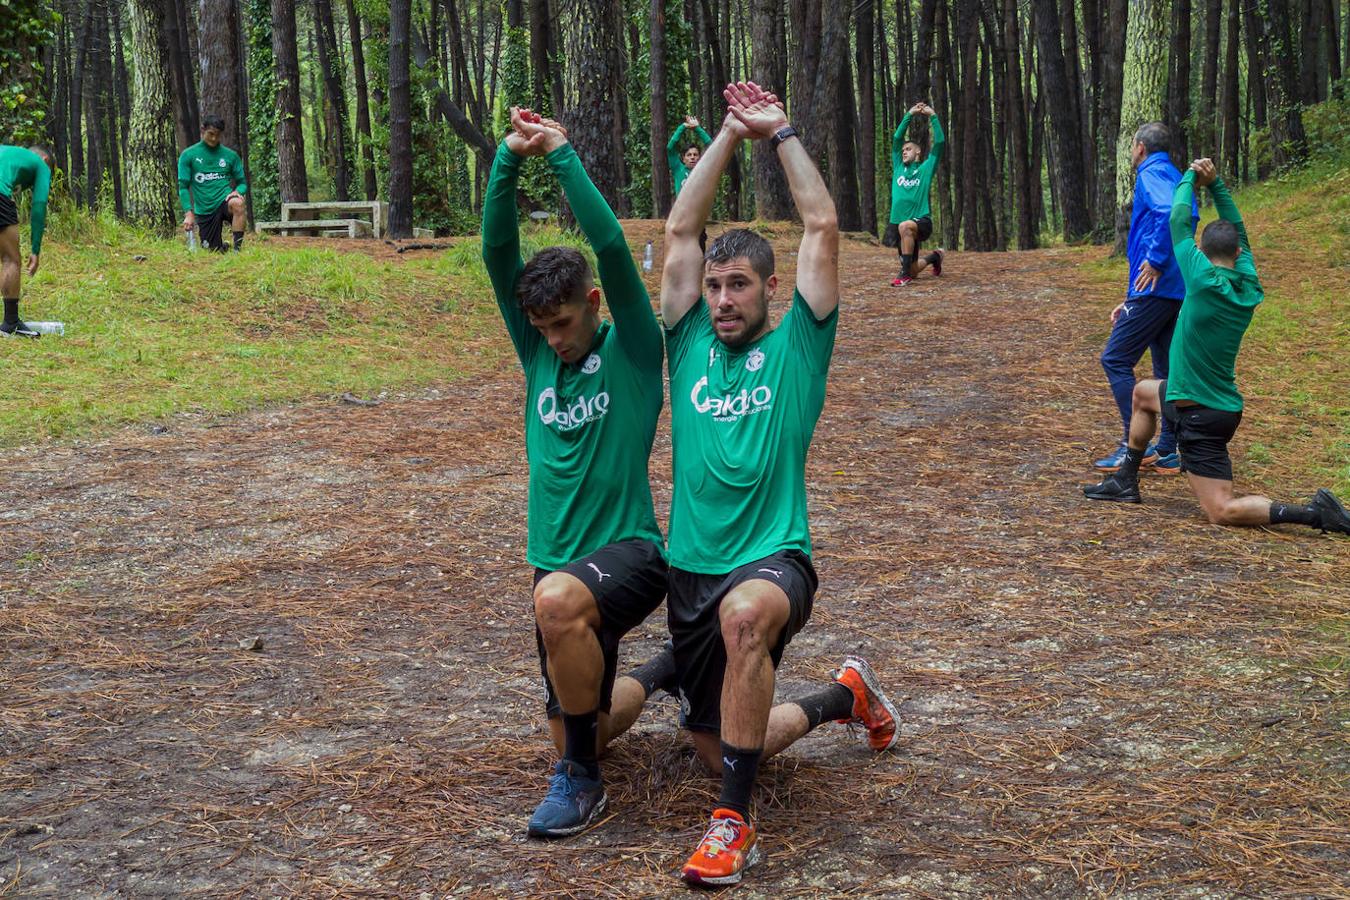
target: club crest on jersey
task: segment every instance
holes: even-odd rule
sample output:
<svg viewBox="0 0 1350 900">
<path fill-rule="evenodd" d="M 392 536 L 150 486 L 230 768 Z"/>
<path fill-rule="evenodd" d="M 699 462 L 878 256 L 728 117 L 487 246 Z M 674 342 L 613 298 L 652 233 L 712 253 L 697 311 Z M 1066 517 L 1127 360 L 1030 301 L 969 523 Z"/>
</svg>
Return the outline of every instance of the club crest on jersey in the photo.
<svg viewBox="0 0 1350 900">
<path fill-rule="evenodd" d="M 591 353 L 582 364 L 581 371 L 586 374 L 593 374 L 601 368 L 601 359 L 597 353 Z"/>
<path fill-rule="evenodd" d="M 219 168 L 227 168 L 227 161 L 223 158 L 218 161 Z"/>
<path fill-rule="evenodd" d="M 754 348 L 748 355 L 745 365 L 747 371 L 754 372 L 761 369 L 765 361 L 765 355 L 763 351 L 758 348 Z"/>
</svg>

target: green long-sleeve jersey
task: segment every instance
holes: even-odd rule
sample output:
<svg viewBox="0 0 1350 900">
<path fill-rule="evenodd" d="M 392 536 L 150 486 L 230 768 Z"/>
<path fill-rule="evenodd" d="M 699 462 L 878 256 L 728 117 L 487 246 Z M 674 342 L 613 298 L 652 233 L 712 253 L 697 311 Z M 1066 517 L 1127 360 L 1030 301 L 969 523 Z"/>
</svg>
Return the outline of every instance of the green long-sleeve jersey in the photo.
<svg viewBox="0 0 1350 900">
<path fill-rule="evenodd" d="M 40 255 L 41 242 L 45 229 L 46 214 L 51 178 L 51 170 L 39 155 L 28 149 L 9 145 L 0 145 L 0 193 L 13 200 L 16 188 L 31 188 L 33 193 L 30 216 L 30 248 L 33 255 Z"/>
<path fill-rule="evenodd" d="M 1240 412 L 1244 402 L 1236 387 L 1235 362 L 1244 335 L 1264 295 L 1240 212 L 1223 182 L 1216 179 L 1209 187 L 1218 215 L 1236 226 L 1241 250 L 1233 268 L 1214 265 L 1197 246 L 1193 233 L 1194 171 L 1188 171 L 1175 189 L 1169 223 L 1174 252 L 1185 286 L 1185 297 L 1177 321 L 1169 355 L 1170 370 L 1167 381 L 1167 400 L 1188 400 L 1213 409 Z"/>
<path fill-rule="evenodd" d="M 516 190 L 522 159 L 503 144 L 498 149 L 484 202 L 482 253 L 499 308 L 526 376 L 525 430 L 526 454 L 529 467 L 527 559 L 532 565 L 554 571 L 610 543 L 640 538 L 661 544 L 648 479 L 648 463 L 662 402 L 663 341 L 650 301 L 617 218 L 585 172 L 573 148 L 567 144 L 546 156 L 580 227 L 596 255 L 600 278 L 613 323 L 602 322 L 589 353 L 574 365 L 562 361 L 531 323 L 516 297 L 516 286 L 524 266 L 520 251 Z"/>
<path fill-rule="evenodd" d="M 674 131 L 667 145 L 667 158 L 674 186 L 674 196 L 678 196 L 690 172 L 685 166 L 681 158 L 682 154 L 679 149 L 681 139 L 686 132 L 687 126 L 681 123 Z M 695 133 L 704 148 L 713 140 L 701 126 L 695 129 Z"/>
<path fill-rule="evenodd" d="M 222 144 L 212 148 L 204 142 L 199 142 L 183 151 L 178 160 L 178 179 L 180 206 L 185 211 L 191 210 L 195 214 L 209 214 L 215 211 L 233 190 L 241 194 L 247 193 L 244 167 L 238 154 Z"/>
<path fill-rule="evenodd" d="M 929 197 L 933 175 L 945 149 L 945 134 L 937 116 L 931 116 L 932 143 L 928 154 L 921 162 L 909 164 L 903 163 L 902 152 L 905 134 L 912 117 L 912 113 L 905 113 L 893 136 L 892 157 L 893 172 L 891 189 L 892 193 L 890 223 L 895 224 L 930 215 Z"/>
</svg>

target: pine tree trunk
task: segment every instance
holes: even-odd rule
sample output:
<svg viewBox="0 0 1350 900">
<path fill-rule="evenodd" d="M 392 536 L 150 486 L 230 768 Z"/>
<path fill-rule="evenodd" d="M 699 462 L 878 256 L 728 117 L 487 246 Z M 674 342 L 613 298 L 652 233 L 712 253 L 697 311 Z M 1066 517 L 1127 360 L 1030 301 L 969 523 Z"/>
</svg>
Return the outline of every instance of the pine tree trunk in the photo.
<svg viewBox="0 0 1350 900">
<path fill-rule="evenodd" d="M 1172 12 L 1172 51 L 1169 57 L 1170 63 L 1165 120 L 1171 136 L 1170 156 L 1174 164 L 1183 169 L 1190 162 L 1188 126 L 1190 115 L 1191 48 L 1191 0 L 1174 0 Z"/>
<path fill-rule="evenodd" d="M 87 54 L 92 6 L 87 4 L 81 17 L 77 21 L 81 24 L 73 32 L 75 47 L 73 71 L 70 89 L 69 119 L 70 149 L 69 188 L 78 205 L 86 205 L 86 196 L 84 191 L 85 177 L 85 161 L 83 119 L 84 98 L 86 77 Z"/>
<path fill-rule="evenodd" d="M 338 201 L 350 200 L 351 180 L 351 159 L 347 120 L 347 103 L 341 63 L 333 18 L 331 0 L 314 0 L 313 4 L 320 70 L 323 79 L 326 128 L 330 143 L 330 154 L 333 161 L 334 192 Z"/>
<path fill-rule="evenodd" d="M 777 0 L 753 0 L 751 11 L 751 39 L 753 50 L 751 79 L 782 96 L 786 94 L 786 59 L 780 54 L 775 27 L 781 14 L 781 8 Z M 792 206 L 784 172 L 775 154 L 767 146 L 757 143 L 751 148 L 756 215 L 758 219 L 774 221 L 785 220 L 792 218 Z"/>
<path fill-rule="evenodd" d="M 1038 47 L 1040 52 L 1042 79 L 1041 90 L 1050 98 L 1049 111 L 1053 129 L 1055 166 L 1063 215 L 1064 236 L 1069 242 L 1087 237 L 1092 230 L 1086 197 L 1082 144 L 1078 121 L 1066 104 L 1054 99 L 1068 96 L 1070 90 L 1061 43 L 1058 13 L 1054 0 L 1034 0 L 1033 5 Z"/>
<path fill-rule="evenodd" d="M 673 196 L 673 187 L 666 154 L 666 145 L 669 137 L 668 124 L 665 33 L 666 29 L 666 0 L 649 0 L 649 71 L 651 83 L 650 102 L 650 149 L 652 206 L 655 217 L 664 219 L 669 213 Z"/>
<path fill-rule="evenodd" d="M 1123 252 L 1128 234 L 1132 205 L 1135 171 L 1131 163 L 1131 149 L 1134 135 L 1142 124 L 1160 120 L 1165 99 L 1166 62 L 1169 45 L 1167 30 L 1169 15 L 1166 0 L 1130 0 L 1120 124 L 1116 147 L 1117 183 L 1116 253 Z"/>
<path fill-rule="evenodd" d="M 1241 0 L 1243 11 L 1243 22 L 1246 33 L 1247 67 L 1247 92 L 1251 108 L 1251 130 L 1264 130 L 1267 125 L 1266 80 L 1258 74 L 1262 71 L 1262 48 L 1263 32 L 1256 0 Z M 1265 178 L 1268 173 L 1268 166 L 1264 154 L 1256 153 L 1256 178 Z"/>
<path fill-rule="evenodd" d="M 354 85 L 356 96 L 357 131 L 362 161 L 364 194 L 367 200 L 378 199 L 378 192 L 373 152 L 372 133 L 369 105 L 369 94 L 359 16 L 353 0 L 346 0 L 354 75 Z M 516 0 L 514 6 L 519 9 L 520 1 Z"/>
<path fill-rule="evenodd" d="M 308 193 L 302 119 L 294 0 L 271 0 L 277 98 L 276 141 L 278 169 L 278 189 L 281 203 L 308 203 Z"/>
<path fill-rule="evenodd" d="M 1222 102 L 1223 135 L 1220 169 L 1226 182 L 1236 185 L 1239 168 L 1239 130 L 1240 126 L 1239 97 L 1239 47 L 1240 17 L 1239 0 L 1228 0 L 1224 60 Z"/>
<path fill-rule="evenodd" d="M 1220 53 L 1220 35 L 1222 0 L 1205 0 L 1205 38 L 1196 133 L 1196 151 L 1199 156 L 1211 157 L 1217 154 L 1215 131 L 1218 61 Z"/>
<path fill-rule="evenodd" d="M 1298 69 L 1290 29 L 1290 12 L 1288 0 L 1266 0 L 1264 11 L 1258 11 L 1255 17 L 1259 29 L 1258 40 L 1264 65 L 1267 106 L 1273 162 L 1277 168 L 1284 168 L 1300 161 L 1306 156 L 1307 148 L 1299 101 Z"/>
<path fill-rule="evenodd" d="M 410 62 L 411 0 L 390 0 L 389 53 L 389 168 L 389 236 L 393 238 L 410 238 L 413 228 L 411 95 L 410 86 Z"/>
<path fill-rule="evenodd" d="M 708 118 L 707 126 L 714 135 L 724 114 L 726 106 L 721 93 L 724 87 L 731 81 L 724 42 L 720 39 L 715 23 L 719 20 L 709 0 L 700 0 L 706 28 L 705 42 L 709 49 L 711 62 Z M 739 150 L 732 158 L 727 168 L 727 191 L 726 198 L 728 213 L 733 220 L 742 219 L 742 175 L 741 154 Z M 726 28 L 731 27 L 727 21 Z"/>
<path fill-rule="evenodd" d="M 86 205 L 92 209 L 98 208 L 104 168 L 103 149 L 103 128 L 99 101 L 102 82 L 100 75 L 100 43 L 98 39 L 98 32 L 104 29 L 102 11 L 97 0 L 89 0 L 89 15 L 86 32 L 86 69 L 81 100 L 83 109 L 87 144 L 85 153 L 86 171 L 84 184 Z"/>
<path fill-rule="evenodd" d="M 1113 243 L 1116 232 L 1117 188 L 1116 141 L 1120 127 L 1126 45 L 1126 25 L 1129 0 L 1106 0 L 1104 20 L 1107 24 L 1103 31 L 1103 45 L 1100 100 L 1098 106 L 1096 136 L 1098 167 L 1097 191 L 1094 200 L 1094 243 Z"/>
<path fill-rule="evenodd" d="M 1018 250 L 1034 249 L 1038 243 L 1032 195 L 1033 190 L 1039 192 L 1040 172 L 1031 168 L 1028 150 L 1028 123 L 1026 105 L 1021 83 L 1020 42 L 1017 0 L 1001 0 L 1004 32 L 1003 37 L 1009 100 L 1008 127 L 1010 138 L 1012 180 L 1017 212 L 1016 219 Z"/>
<path fill-rule="evenodd" d="M 1323 0 L 1300 0 L 1301 24 L 1300 71 L 1300 100 L 1305 105 L 1313 105 L 1325 99 L 1325 91 L 1319 89 L 1321 79 L 1319 73 L 1324 76 L 1325 70 L 1322 65 L 1320 47 Z"/>
<path fill-rule="evenodd" d="M 199 0 L 199 23 L 201 94 L 202 111 L 207 115 L 218 116 L 224 120 L 225 128 L 221 138 L 222 144 L 232 148 L 238 147 L 240 134 L 239 99 L 236 92 L 236 79 L 239 66 L 236 0 Z"/>
<path fill-rule="evenodd" d="M 167 61 L 159 42 L 167 17 L 165 0 L 130 0 L 128 14 L 135 67 L 130 126 L 128 131 L 126 205 L 128 218 L 147 226 L 168 232 L 176 222 L 176 188 L 169 79 Z"/>
<path fill-rule="evenodd" d="M 587 27 L 581 31 L 577 54 L 578 91 L 577 108 L 569 113 L 568 118 L 572 142 L 595 186 L 620 218 L 626 214 L 627 205 L 623 190 L 626 180 L 622 136 L 622 119 L 618 114 L 617 103 L 622 94 L 622 69 L 621 24 L 618 7 L 609 0 L 581 0 L 578 10 Z"/>
<path fill-rule="evenodd" d="M 861 194 L 861 214 L 863 230 L 876 235 L 878 220 L 877 183 L 876 120 L 877 99 L 873 50 L 874 0 L 861 0 L 857 9 L 856 60 L 859 84 L 858 94 L 860 117 L 859 145 L 861 152 L 860 182 Z"/>
</svg>

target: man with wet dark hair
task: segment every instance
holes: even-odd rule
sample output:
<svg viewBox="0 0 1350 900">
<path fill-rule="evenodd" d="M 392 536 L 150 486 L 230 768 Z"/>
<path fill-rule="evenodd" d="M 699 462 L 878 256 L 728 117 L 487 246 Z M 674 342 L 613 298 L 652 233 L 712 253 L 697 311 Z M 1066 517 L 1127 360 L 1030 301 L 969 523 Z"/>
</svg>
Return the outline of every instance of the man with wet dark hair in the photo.
<svg viewBox="0 0 1350 900">
<path fill-rule="evenodd" d="M 1185 289 L 1173 252 L 1168 223 L 1174 192 L 1182 177 L 1168 155 L 1170 136 L 1165 124 L 1153 121 L 1138 128 L 1131 145 L 1131 163 L 1137 171 L 1127 249 L 1128 262 L 1127 298 L 1111 312 L 1112 330 L 1100 358 L 1122 421 L 1122 438 L 1114 451 L 1093 463 L 1098 472 L 1115 472 L 1124 458 L 1129 432 L 1135 369 L 1146 350 L 1150 352 L 1154 378 L 1167 378 L 1170 345 Z M 1143 461 L 1161 475 L 1180 472 L 1175 437 L 1170 424 L 1165 422 L 1157 446 L 1148 448 Z M 1198 217 L 1198 206 L 1192 212 L 1192 229 Z"/>
<path fill-rule="evenodd" d="M 889 223 L 883 241 L 884 245 L 897 247 L 900 258 L 900 271 L 891 286 L 905 286 L 930 265 L 935 275 L 941 276 L 944 250 L 937 249 L 921 257 L 918 254 L 923 242 L 931 236 L 933 228 L 930 209 L 930 196 L 932 180 L 945 148 L 945 135 L 938 116 L 931 106 L 920 101 L 907 111 L 894 133 L 892 152 L 892 202 Z M 904 139 L 914 115 L 928 116 L 931 128 L 931 147 L 927 156 L 916 140 Z"/>
<path fill-rule="evenodd" d="M 32 192 L 30 219 L 30 252 L 27 262 L 27 273 L 31 278 L 38 271 L 52 171 L 52 155 L 44 146 L 34 146 L 28 149 L 0 144 L 0 293 L 4 304 L 3 320 L 0 324 L 0 337 L 39 338 L 39 334 L 20 319 L 18 313 L 21 285 L 22 262 L 19 235 L 19 217 L 14 193 L 21 188 L 30 188 Z"/>
<path fill-rule="evenodd" d="M 1084 486 L 1084 494 L 1092 499 L 1139 503 L 1138 471 L 1160 415 L 1173 425 L 1179 442 L 1180 466 L 1211 524 L 1238 526 L 1292 523 L 1350 535 L 1350 516 L 1332 492 L 1321 488 L 1307 505 L 1274 502 L 1260 495 L 1234 496 L 1229 444 L 1242 418 L 1243 402 L 1235 384 L 1235 362 L 1242 339 L 1263 294 L 1245 229 L 1235 204 L 1209 158 L 1195 161 L 1177 187 L 1171 211 L 1170 231 L 1186 294 L 1171 347 L 1171 374 L 1167 380 L 1144 380 L 1135 385 L 1128 445 L 1119 470 L 1096 485 Z M 1220 219 L 1205 227 L 1198 247 L 1192 236 L 1193 185 L 1208 186 Z"/>
<path fill-rule="evenodd" d="M 829 191 L 775 96 L 748 82 L 726 88 L 729 111 L 722 128 L 687 181 L 667 221 L 661 309 L 666 331 L 672 411 L 673 484 L 669 533 L 671 567 L 667 608 L 679 676 L 682 718 L 704 763 L 722 774 L 721 793 L 702 841 L 681 871 L 685 881 L 705 885 L 733 884 L 762 857 L 749 809 L 759 763 L 827 721 L 856 722 L 865 726 L 872 749 L 885 750 L 896 741 L 896 714 L 867 663 L 858 657 L 845 658 L 833 681 L 793 702 L 772 706 L 776 668 L 790 639 L 804 627 L 811 614 L 818 579 L 812 564 L 805 480 L 805 459 L 823 404 L 838 315 L 839 227 Z M 756 139 L 780 160 L 804 227 L 791 306 L 775 329 L 768 317 L 778 284 L 772 246 L 749 229 L 728 230 L 701 253 L 697 239 L 713 205 L 717 182 L 741 140 Z"/>
<path fill-rule="evenodd" d="M 663 395 L 661 333 L 619 222 L 588 177 L 561 124 L 522 109 L 512 109 L 512 129 L 498 149 L 484 203 L 482 253 L 500 311 L 526 376 L 525 441 L 529 468 L 527 561 L 535 567 L 533 603 L 550 730 L 560 755 L 547 795 L 531 817 L 527 830 L 534 837 L 560 837 L 580 832 L 602 815 L 607 801 L 598 760 L 600 751 L 634 722 L 648 696 L 660 685 L 673 689 L 674 661 L 669 649 L 625 677 L 616 677 L 619 640 L 660 605 L 665 594 L 667 565 L 653 507 L 647 469 Z M 516 193 L 520 167 L 529 156 L 545 156 L 596 257 L 613 324 L 600 318 L 601 293 L 585 257 L 574 248 L 544 248 L 527 263 L 521 260 Z"/>
<path fill-rule="evenodd" d="M 178 159 L 178 180 L 180 204 L 185 213 L 183 224 L 185 231 L 199 227 L 202 246 L 223 253 L 227 249 L 222 237 L 223 225 L 227 215 L 231 222 L 234 251 L 241 251 L 246 224 L 246 204 L 243 196 L 247 191 L 244 167 L 238 153 L 220 143 L 225 126 L 224 120 L 217 116 L 207 115 L 202 118 L 201 141 L 185 149 Z"/>
</svg>

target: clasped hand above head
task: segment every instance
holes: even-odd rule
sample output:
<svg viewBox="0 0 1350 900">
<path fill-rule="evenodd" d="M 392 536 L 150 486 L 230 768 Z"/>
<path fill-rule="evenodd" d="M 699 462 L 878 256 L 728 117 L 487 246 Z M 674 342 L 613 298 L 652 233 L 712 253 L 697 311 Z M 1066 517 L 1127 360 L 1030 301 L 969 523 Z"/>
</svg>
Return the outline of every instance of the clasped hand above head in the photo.
<svg viewBox="0 0 1350 900">
<path fill-rule="evenodd" d="M 747 139 L 768 139 L 789 123 L 782 104 L 776 94 L 766 91 L 754 82 L 737 82 L 728 85 L 723 93 L 728 105 L 728 113 L 723 126 L 729 128 L 741 137 Z"/>
<path fill-rule="evenodd" d="M 505 135 L 505 143 L 510 150 L 520 156 L 542 156 L 568 143 L 568 131 L 562 124 L 524 107 L 512 107 L 510 111 L 512 129 Z"/>
</svg>

